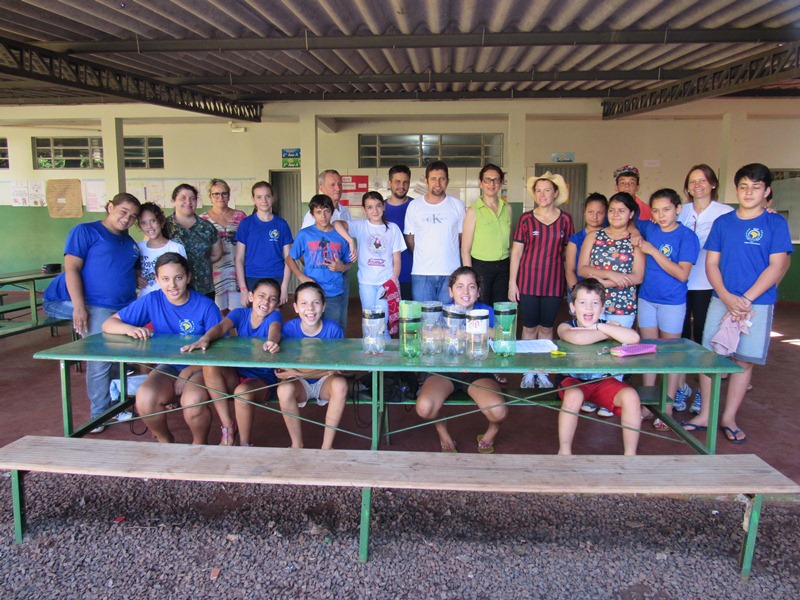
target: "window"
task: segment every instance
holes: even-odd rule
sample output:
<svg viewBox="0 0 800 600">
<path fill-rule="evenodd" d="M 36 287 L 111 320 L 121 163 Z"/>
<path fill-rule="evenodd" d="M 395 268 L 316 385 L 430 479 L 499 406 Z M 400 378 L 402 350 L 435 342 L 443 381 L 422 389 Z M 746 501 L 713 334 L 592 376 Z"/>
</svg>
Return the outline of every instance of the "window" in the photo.
<svg viewBox="0 0 800 600">
<path fill-rule="evenodd" d="M 404 164 L 410 167 L 424 167 L 434 160 L 443 160 L 451 167 L 479 167 L 490 162 L 502 167 L 503 141 L 503 134 L 383 134 L 379 135 L 365 134 L 359 136 L 359 168 L 382 167 L 390 167 L 396 164 Z"/>
<path fill-rule="evenodd" d="M 102 137 L 65 137 L 63 138 L 33 138 L 34 169 L 103 169 L 103 158 Z"/>
<path fill-rule="evenodd" d="M 9 155 L 7 138 L 0 138 L 0 169 L 9 169 L 10 167 Z"/>
<path fill-rule="evenodd" d="M 124 137 L 124 150 L 125 168 L 142 169 L 164 169 L 164 158 L 163 137 Z"/>
</svg>

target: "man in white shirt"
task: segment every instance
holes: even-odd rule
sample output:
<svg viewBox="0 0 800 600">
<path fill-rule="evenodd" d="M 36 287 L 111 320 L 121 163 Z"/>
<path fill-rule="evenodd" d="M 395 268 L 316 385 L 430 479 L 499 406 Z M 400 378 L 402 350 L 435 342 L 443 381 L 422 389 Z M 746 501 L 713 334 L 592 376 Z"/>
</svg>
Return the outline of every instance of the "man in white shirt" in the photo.
<svg viewBox="0 0 800 600">
<path fill-rule="evenodd" d="M 413 251 L 412 286 L 413 299 L 417 301 L 431 301 L 438 300 L 444 303 L 452 302 L 448 289 L 448 280 L 451 273 L 461 265 L 460 252 L 460 240 L 465 212 L 465 206 L 461 200 L 446 194 L 447 186 L 449 182 L 449 173 L 447 165 L 441 161 L 434 161 L 427 166 L 425 177 L 429 192 L 424 196 L 417 198 L 410 203 L 406 215 L 404 232 L 408 248 Z"/>
<path fill-rule="evenodd" d="M 318 176 L 318 187 L 319 193 L 329 196 L 333 202 L 334 207 L 334 211 L 332 215 L 331 222 L 339 220 L 351 221 L 352 217 L 347 207 L 340 205 L 340 201 L 342 193 L 342 179 L 337 170 L 329 169 L 321 172 Z M 301 228 L 305 228 L 314 225 L 314 219 L 310 212 L 306 212 Z"/>
</svg>

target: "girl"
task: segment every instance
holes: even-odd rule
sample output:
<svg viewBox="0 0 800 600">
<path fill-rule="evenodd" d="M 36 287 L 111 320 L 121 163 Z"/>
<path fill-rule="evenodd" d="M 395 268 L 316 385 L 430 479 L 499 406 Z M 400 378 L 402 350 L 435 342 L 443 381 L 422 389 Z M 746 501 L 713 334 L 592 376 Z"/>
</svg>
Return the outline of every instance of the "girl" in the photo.
<svg viewBox="0 0 800 600">
<path fill-rule="evenodd" d="M 578 261 L 583 244 L 588 234 L 596 232 L 601 229 L 606 217 L 608 206 L 607 198 L 602 194 L 595 192 L 588 196 L 584 205 L 584 216 L 585 228 L 570 237 L 565 250 L 565 273 L 568 289 L 572 290 L 581 278 L 577 275 Z"/>
<path fill-rule="evenodd" d="M 238 424 L 239 439 L 241 446 L 252 446 L 251 437 L 254 402 L 262 403 L 269 398 L 270 390 L 277 382 L 273 368 L 243 368 L 203 366 L 203 376 L 212 399 L 218 399 L 214 405 L 221 422 L 221 446 L 234 446 Z M 238 337 L 248 337 L 267 338 L 262 347 L 265 352 L 276 353 L 280 351 L 282 317 L 277 309 L 281 291 L 280 285 L 273 279 L 265 278 L 257 281 L 250 292 L 248 300 L 252 308 L 235 308 L 217 325 L 211 329 L 197 341 L 182 348 L 182 351 L 206 350 L 212 342 L 226 335 L 235 328 Z M 227 398 L 221 399 L 234 387 L 235 422 L 231 419 Z"/>
<path fill-rule="evenodd" d="M 288 222 L 273 213 L 274 196 L 272 186 L 263 180 L 252 185 L 251 193 L 255 208 L 254 213 L 246 218 L 240 223 L 236 236 L 236 252 L 235 261 L 237 286 L 241 293 L 241 306 L 247 306 L 249 297 L 255 283 L 262 278 L 271 278 L 278 281 L 280 286 L 279 303 L 284 304 L 288 299 L 288 287 L 290 279 L 290 272 L 285 260 L 294 241 Z"/>
<path fill-rule="evenodd" d="M 215 294 L 214 300 L 224 315 L 239 304 L 239 300 L 234 262 L 236 247 L 236 236 L 239 225 L 247 215 L 242 211 L 229 207 L 230 195 L 230 186 L 223 179 L 212 179 L 209 184 L 209 195 L 212 207 L 199 217 L 212 224 L 219 234 L 222 251 L 221 256 L 213 264 L 213 278 Z"/>
<path fill-rule="evenodd" d="M 510 258 L 510 277 L 508 299 L 513 302 L 519 302 L 523 324 L 522 339 L 552 339 L 555 320 L 565 292 L 565 281 L 563 253 L 570 236 L 574 234 L 574 225 L 570 214 L 560 210 L 558 206 L 568 201 L 569 195 L 567 186 L 562 176 L 547 173 L 529 178 L 527 188 L 536 205 L 533 211 L 523 213 L 518 222 L 514 234 Z M 521 387 L 554 387 L 544 373 L 529 372 L 523 378 Z"/>
<path fill-rule="evenodd" d="M 423 419 L 437 419 L 441 408 L 446 400 L 454 391 L 465 390 L 483 412 L 489 422 L 489 426 L 485 433 L 477 436 L 477 452 L 484 454 L 493 453 L 495 440 L 500 425 L 508 414 L 503 398 L 499 394 L 500 386 L 490 374 L 459 374 L 460 381 L 456 382 L 439 375 L 432 375 L 426 379 L 419 393 L 416 404 L 416 412 Z M 481 278 L 472 267 L 461 267 L 450 275 L 448 285 L 450 295 L 454 303 L 469 310 L 475 308 L 488 310 L 490 317 L 490 336 L 494 320 L 493 308 L 478 301 L 481 288 Z M 449 434 L 446 421 L 435 422 L 442 452 L 452 453 L 457 451 L 456 443 Z"/>
<path fill-rule="evenodd" d="M 645 265 L 644 256 L 640 248 L 634 247 L 628 228 L 631 221 L 635 216 L 637 205 L 632 196 L 624 192 L 619 192 L 610 197 L 608 212 L 609 226 L 596 232 L 588 234 L 582 248 L 579 260 L 578 273 L 581 277 L 592 277 L 598 279 L 606 288 L 605 312 L 607 320 L 613 320 L 625 327 L 632 327 L 636 317 L 637 301 L 637 293 L 636 288 L 643 280 Z"/>
<path fill-rule="evenodd" d="M 509 257 L 510 253 L 512 212 L 510 206 L 499 196 L 505 179 L 505 174 L 497 165 L 487 164 L 479 172 L 480 199 L 467 209 L 462 229 L 461 246 L 462 265 L 472 266 L 481 277 L 484 283 L 484 288 L 481 293 L 481 302 L 488 304 L 507 300 L 509 281 Z"/>
<path fill-rule="evenodd" d="M 650 197 L 650 205 L 656 224 L 646 221 L 639 221 L 638 226 L 644 239 L 638 244 L 646 258 L 645 276 L 639 293 L 638 314 L 640 332 L 643 338 L 653 338 L 672 339 L 681 337 L 686 309 L 687 282 L 692 266 L 696 261 L 700 250 L 698 239 L 694 232 L 676 221 L 681 210 L 681 199 L 673 189 L 660 189 Z M 667 380 L 667 393 L 670 398 L 674 398 L 678 385 L 678 374 L 669 374 Z M 645 386 L 655 385 L 656 374 L 644 374 L 643 380 Z M 657 418 L 653 426 L 660 431 L 668 431 L 669 427 Z M 671 404 L 667 413 L 672 414 Z"/>
<path fill-rule="evenodd" d="M 406 248 L 405 240 L 398 226 L 387 221 L 384 215 L 385 209 L 385 202 L 379 192 L 369 191 L 362 196 L 362 206 L 367 218 L 348 221 L 335 221 L 333 224 L 338 233 L 346 239 L 352 248 L 356 247 L 353 243 L 353 237 L 357 243 L 359 292 L 362 308 L 381 306 L 384 310 L 387 325 L 385 330 L 388 338 L 389 332 L 388 322 L 389 316 L 388 303 L 383 285 L 390 280 L 394 280 L 398 290 L 401 265 L 401 254 Z"/>
<path fill-rule="evenodd" d="M 138 274 L 139 296 L 143 296 L 160 289 L 156 280 L 155 267 L 156 259 L 167 252 L 174 252 L 186 257 L 184 246 L 178 242 L 169 239 L 169 232 L 163 210 L 156 203 L 146 202 L 140 208 L 138 225 L 140 229 L 146 236 L 146 240 L 138 243 L 139 250 L 141 255 L 141 261 Z"/>
<path fill-rule="evenodd" d="M 332 449 L 335 435 L 345 406 L 347 394 L 347 380 L 337 372 L 329 371 L 294 369 L 275 369 L 275 375 L 282 381 L 277 389 L 280 406 L 291 440 L 291 448 L 302 448 L 303 444 L 301 423 L 298 418 L 300 408 L 304 407 L 309 399 L 317 399 L 317 404 L 323 406 L 329 403 L 326 414 L 322 449 Z M 325 294 L 317 282 L 310 281 L 301 284 L 295 291 L 294 309 L 299 317 L 288 322 L 283 326 L 282 334 L 283 338 L 341 339 L 345 336 L 337 322 L 322 318 L 325 308 Z"/>
<path fill-rule="evenodd" d="M 101 221 L 79 224 L 69 232 L 64 249 L 64 273 L 55 278 L 44 292 L 43 310 L 52 318 L 72 320 L 74 331 L 83 336 L 99 333 L 106 319 L 135 300 L 137 285 L 135 268 L 139 259 L 139 248 L 127 231 L 136 221 L 140 207 L 140 201 L 131 194 L 119 193 L 106 205 L 106 217 Z M 86 368 L 86 386 L 93 418 L 99 417 L 113 405 L 109 391 L 113 363 L 89 361 Z M 126 412 L 117 416 L 117 420 L 128 420 L 132 415 Z M 90 433 L 101 433 L 105 427 L 99 426 Z"/>
<path fill-rule="evenodd" d="M 168 217 L 167 221 L 170 238 L 183 244 L 192 273 L 192 285 L 193 289 L 213 300 L 215 295 L 212 266 L 222 255 L 222 246 L 217 230 L 208 222 L 199 218 L 195 211 L 198 203 L 198 190 L 191 185 L 183 183 L 179 185 L 173 190 L 172 197 L 174 208 L 174 213 Z"/>
<path fill-rule="evenodd" d="M 153 334 L 188 334 L 201 335 L 220 322 L 222 318 L 219 310 L 212 300 L 190 289 L 191 271 L 187 259 L 176 253 L 167 252 L 156 260 L 156 276 L 162 292 L 145 295 L 107 319 L 102 328 L 103 332 L 127 335 L 135 339 L 147 339 Z M 158 365 L 148 376 L 138 389 L 136 395 L 136 406 L 145 423 L 159 443 L 173 443 L 174 438 L 167 424 L 167 417 L 164 411 L 167 405 L 172 403 L 176 395 L 180 397 L 184 418 L 191 431 L 194 444 L 206 444 L 211 421 L 211 414 L 208 406 L 204 404 L 209 397 L 203 386 L 202 368 L 198 366 L 168 365 Z M 144 326 L 152 322 L 152 331 Z"/>
</svg>

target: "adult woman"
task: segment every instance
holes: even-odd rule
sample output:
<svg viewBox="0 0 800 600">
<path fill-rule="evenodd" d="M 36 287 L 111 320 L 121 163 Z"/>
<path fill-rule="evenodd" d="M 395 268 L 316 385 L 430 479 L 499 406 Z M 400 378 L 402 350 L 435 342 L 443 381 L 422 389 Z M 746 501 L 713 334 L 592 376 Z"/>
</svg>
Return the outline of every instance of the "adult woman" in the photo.
<svg viewBox="0 0 800 600">
<path fill-rule="evenodd" d="M 184 183 L 179 185 L 173 190 L 172 197 L 175 212 L 167 218 L 170 234 L 170 238 L 183 244 L 192 272 L 192 278 L 191 285 L 196 291 L 213 299 L 215 295 L 212 271 L 212 263 L 216 262 L 222 255 L 222 245 L 216 228 L 210 223 L 199 218 L 196 212 L 198 190 L 189 184 Z"/>
<path fill-rule="evenodd" d="M 467 209 L 462 228 L 461 247 L 462 265 L 472 267 L 480 276 L 483 282 L 480 302 L 487 304 L 506 300 L 508 292 L 511 221 L 511 208 L 499 195 L 505 176 L 504 172 L 494 164 L 486 164 L 479 173 L 480 199 Z"/>
<path fill-rule="evenodd" d="M 731 206 L 717 201 L 719 182 L 712 168 L 704 163 L 690 167 L 684 182 L 684 193 L 688 201 L 678 215 L 678 221 L 694 231 L 698 237 L 701 249 L 697 260 L 691 269 L 688 281 L 688 291 L 682 336 L 701 344 L 706 317 L 712 294 L 712 287 L 706 273 L 706 252 L 703 248 L 709 235 L 713 222 L 719 217 L 734 210 Z M 684 375 L 675 397 L 675 410 L 684 410 L 686 401 L 692 394 L 691 388 L 686 384 Z M 701 401 L 698 393 L 691 407 L 692 412 L 700 413 Z"/>
<path fill-rule="evenodd" d="M 625 192 L 618 192 L 609 199 L 608 216 L 609 226 L 596 232 L 588 234 L 581 250 L 579 261 L 578 274 L 582 277 L 592 277 L 601 281 L 606 288 L 605 315 L 607 320 L 615 321 L 626 327 L 632 327 L 635 320 L 637 307 L 637 293 L 636 286 L 642 283 L 644 274 L 645 258 L 640 248 L 633 246 L 628 228 L 631 220 L 635 218 L 637 204 L 633 197 Z"/>
<path fill-rule="evenodd" d="M 222 246 L 222 256 L 213 263 L 213 278 L 216 303 L 225 316 L 232 308 L 240 306 L 239 290 L 236 284 L 235 263 L 236 234 L 239 224 L 247 216 L 245 212 L 229 207 L 230 195 L 230 186 L 222 179 L 212 179 L 209 184 L 209 195 L 212 205 L 211 209 L 199 216 L 213 225 L 219 234 Z"/>
<path fill-rule="evenodd" d="M 527 189 L 536 204 L 533 210 L 522 214 L 516 226 L 510 256 L 510 279 L 508 289 L 508 300 L 519 303 L 523 327 L 522 339 L 552 339 L 554 322 L 566 290 L 563 254 L 569 239 L 575 232 L 571 215 L 557 207 L 568 201 L 569 195 L 567 186 L 562 175 L 548 173 L 528 178 Z M 553 387 L 546 375 L 529 373 L 523 378 L 522 387 L 533 387 L 534 382 L 541 387 Z"/>
<path fill-rule="evenodd" d="M 127 232 L 136 221 L 140 207 L 140 201 L 131 194 L 119 193 L 106 205 L 106 217 L 101 221 L 79 224 L 70 231 L 65 244 L 64 258 L 65 270 L 45 290 L 43 308 L 50 317 L 72 320 L 75 331 L 84 336 L 102 332 L 103 321 L 136 299 L 137 280 L 135 268 L 141 254 L 135 241 Z M 98 417 L 111 407 L 112 401 L 109 391 L 113 363 L 89 361 L 86 368 L 86 383 L 92 418 Z M 105 428 L 101 425 L 90 433 L 100 433 Z M 131 417 L 129 412 L 122 419 Z"/>
</svg>

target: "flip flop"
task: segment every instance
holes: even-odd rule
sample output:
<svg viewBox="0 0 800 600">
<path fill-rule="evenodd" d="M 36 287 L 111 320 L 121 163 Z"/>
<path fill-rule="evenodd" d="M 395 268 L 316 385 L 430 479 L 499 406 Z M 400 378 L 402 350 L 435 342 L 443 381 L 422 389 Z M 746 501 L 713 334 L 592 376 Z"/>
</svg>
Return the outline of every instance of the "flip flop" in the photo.
<svg viewBox="0 0 800 600">
<path fill-rule="evenodd" d="M 508 378 L 503 374 L 498 373 L 494 373 L 493 375 L 495 380 L 501 385 L 505 385 L 508 384 Z"/>
<path fill-rule="evenodd" d="M 477 450 L 479 454 L 490 454 L 494 453 L 494 449 L 493 444 L 486 444 L 483 442 L 484 434 L 479 434 L 477 437 Z"/>
<path fill-rule="evenodd" d="M 653 425 L 654 429 L 660 432 L 666 432 L 670 431 L 670 427 L 659 418 L 656 418 L 653 423 Z"/>
<path fill-rule="evenodd" d="M 720 430 L 724 433 L 726 440 L 734 444 L 742 444 L 747 442 L 747 438 L 742 429 L 741 428 L 733 429 L 729 427 L 720 426 Z M 741 438 L 736 437 L 740 434 L 745 435 L 745 437 Z"/>
<path fill-rule="evenodd" d="M 441 444 L 441 451 L 444 453 L 458 453 L 457 447 L 455 442 L 450 443 L 449 445 Z"/>
<path fill-rule="evenodd" d="M 690 422 L 683 422 L 679 424 L 684 428 L 684 430 L 691 432 L 702 432 L 707 431 L 707 426 L 698 425 Z"/>
</svg>

